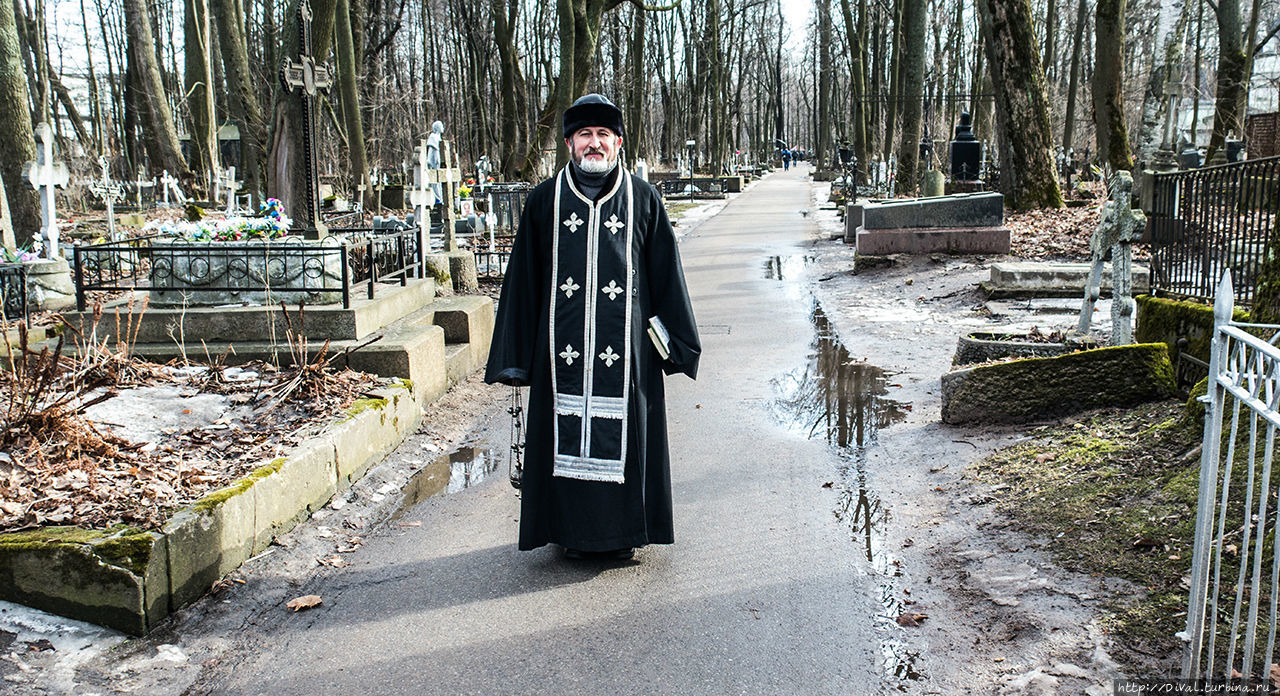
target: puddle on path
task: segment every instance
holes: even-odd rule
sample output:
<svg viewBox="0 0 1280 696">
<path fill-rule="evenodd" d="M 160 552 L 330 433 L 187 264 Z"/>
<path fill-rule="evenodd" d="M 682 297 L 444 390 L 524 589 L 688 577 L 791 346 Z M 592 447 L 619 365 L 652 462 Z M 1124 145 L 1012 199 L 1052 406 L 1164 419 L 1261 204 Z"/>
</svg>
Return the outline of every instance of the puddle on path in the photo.
<svg viewBox="0 0 1280 696">
<path fill-rule="evenodd" d="M 839 500 L 833 512 L 838 521 L 847 526 L 865 561 L 861 569 L 882 579 L 878 586 L 881 610 L 874 619 L 882 634 L 880 646 L 884 679 L 902 691 L 907 681 L 924 678 L 920 668 L 920 652 L 894 636 L 901 630 L 896 619 L 907 609 L 895 579 L 903 575 L 900 563 L 884 546 L 884 528 L 890 516 L 876 493 L 867 487 L 864 448 L 875 440 L 880 430 L 905 418 L 911 405 L 887 397 L 892 375 L 875 366 L 854 360 L 840 341 L 832 325 L 815 300 L 811 316 L 814 335 L 806 364 L 774 381 L 777 395 L 772 404 L 774 414 L 785 426 L 809 438 L 824 438 L 844 459 L 838 484 Z M 785 279 L 787 265 L 776 257 L 765 266 Z"/>
<path fill-rule="evenodd" d="M 768 257 L 763 265 L 764 277 L 768 280 L 778 281 L 788 296 L 794 299 L 801 300 L 809 296 L 807 285 L 804 282 L 807 268 L 816 258 L 812 255 L 800 255 L 777 255 Z"/>
<path fill-rule="evenodd" d="M 403 499 L 391 519 L 398 518 L 415 505 L 428 498 L 441 493 L 454 493 L 475 485 L 489 477 L 498 468 L 499 460 L 492 449 L 465 447 L 451 453 L 439 456 L 412 476 L 403 489 Z"/>
</svg>

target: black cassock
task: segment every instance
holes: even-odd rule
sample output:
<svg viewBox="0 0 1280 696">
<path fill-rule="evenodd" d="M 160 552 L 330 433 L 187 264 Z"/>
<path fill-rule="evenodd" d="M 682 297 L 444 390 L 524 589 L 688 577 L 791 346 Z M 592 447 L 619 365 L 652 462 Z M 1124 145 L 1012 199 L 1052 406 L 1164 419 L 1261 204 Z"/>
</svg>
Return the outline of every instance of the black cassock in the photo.
<svg viewBox="0 0 1280 696">
<path fill-rule="evenodd" d="M 567 167 L 532 191 L 524 207 L 502 289 L 485 381 L 530 386 L 518 548 L 531 549 L 552 543 L 583 551 L 602 551 L 674 541 L 663 375 L 681 372 L 695 378 L 701 348 L 673 232 L 657 190 L 617 166 L 594 201 L 582 195 Z M 646 332 L 655 316 L 670 337 L 670 357 L 664 361 Z"/>
</svg>

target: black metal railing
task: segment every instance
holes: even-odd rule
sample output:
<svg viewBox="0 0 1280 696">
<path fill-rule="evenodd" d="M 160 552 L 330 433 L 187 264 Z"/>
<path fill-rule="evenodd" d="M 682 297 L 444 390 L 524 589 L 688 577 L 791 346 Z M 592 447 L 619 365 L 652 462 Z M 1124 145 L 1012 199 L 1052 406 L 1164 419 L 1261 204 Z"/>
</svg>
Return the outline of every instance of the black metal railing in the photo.
<svg viewBox="0 0 1280 696">
<path fill-rule="evenodd" d="M 5 321 L 18 321 L 26 318 L 28 313 L 27 300 L 28 293 L 27 282 L 27 267 L 21 263 L 0 263 L 0 313 Z"/>
<path fill-rule="evenodd" d="M 656 187 L 664 198 L 669 197 L 676 199 L 683 197 L 703 199 L 715 199 L 724 198 L 724 192 L 726 188 L 724 177 L 684 177 L 678 178 L 665 179 L 656 183 Z"/>
<path fill-rule="evenodd" d="M 472 250 L 476 261 L 477 276 L 496 278 L 504 275 L 509 261 L 514 240 L 514 234 L 496 235 L 491 240 L 475 237 Z"/>
<path fill-rule="evenodd" d="M 493 230 L 505 233 L 514 233 L 518 225 L 522 211 L 532 188 L 526 186 L 522 188 L 491 188 L 484 193 L 483 202 L 486 209 L 482 212 L 493 213 L 495 225 Z"/>
<path fill-rule="evenodd" d="M 211 292 L 340 293 L 343 307 L 349 309 L 352 289 L 364 285 L 371 300 L 379 283 L 406 284 L 409 278 L 425 278 L 424 254 L 416 226 L 393 229 L 344 229 L 320 242 L 288 238 L 261 244 L 214 242 L 194 243 L 161 235 L 74 247 L 72 260 L 78 310 L 85 311 L 88 293 L 144 290 L 159 292 L 207 291 Z"/>
<path fill-rule="evenodd" d="M 1148 221 L 1151 243 L 1151 285 L 1153 294 L 1211 301 L 1223 270 L 1230 270 L 1238 304 L 1251 305 L 1257 279 L 1280 200 L 1280 156 L 1153 176 L 1152 211 Z"/>
</svg>

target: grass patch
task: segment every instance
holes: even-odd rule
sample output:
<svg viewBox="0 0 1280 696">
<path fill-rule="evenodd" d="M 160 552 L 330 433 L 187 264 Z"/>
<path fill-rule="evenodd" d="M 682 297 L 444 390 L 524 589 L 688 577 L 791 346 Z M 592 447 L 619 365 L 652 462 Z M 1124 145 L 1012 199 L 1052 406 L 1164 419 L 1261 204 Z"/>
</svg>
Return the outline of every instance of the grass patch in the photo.
<svg viewBox="0 0 1280 696">
<path fill-rule="evenodd" d="M 1126 648 L 1150 655 L 1171 655 L 1182 649 L 1174 634 L 1184 628 L 1187 595 L 1181 579 L 1189 570 L 1192 551 L 1201 430 L 1196 422 L 1185 417 L 1183 403 L 1162 401 L 1127 410 L 1111 409 L 1090 414 L 1076 421 L 1033 430 L 1029 441 L 1002 450 L 971 467 L 966 476 L 996 486 L 991 498 L 997 510 L 1012 521 L 1014 527 L 1046 540 L 1045 547 L 1061 566 L 1079 572 L 1122 578 L 1146 589 L 1145 596 L 1112 598 L 1105 625 Z"/>
</svg>

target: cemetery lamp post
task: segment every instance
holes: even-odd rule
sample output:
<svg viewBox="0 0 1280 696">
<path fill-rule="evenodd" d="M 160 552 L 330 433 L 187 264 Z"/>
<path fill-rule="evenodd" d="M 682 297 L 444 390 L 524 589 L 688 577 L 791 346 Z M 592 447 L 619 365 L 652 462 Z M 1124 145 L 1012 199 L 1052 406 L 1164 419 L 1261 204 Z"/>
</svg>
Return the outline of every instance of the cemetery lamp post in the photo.
<svg viewBox="0 0 1280 696">
<path fill-rule="evenodd" d="M 688 151 L 689 173 L 689 188 L 690 202 L 694 202 L 694 162 L 693 160 L 696 141 L 692 139 L 687 139 L 685 145 Z"/>
</svg>

